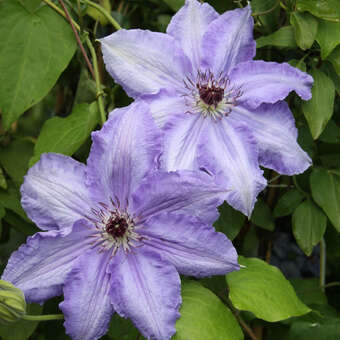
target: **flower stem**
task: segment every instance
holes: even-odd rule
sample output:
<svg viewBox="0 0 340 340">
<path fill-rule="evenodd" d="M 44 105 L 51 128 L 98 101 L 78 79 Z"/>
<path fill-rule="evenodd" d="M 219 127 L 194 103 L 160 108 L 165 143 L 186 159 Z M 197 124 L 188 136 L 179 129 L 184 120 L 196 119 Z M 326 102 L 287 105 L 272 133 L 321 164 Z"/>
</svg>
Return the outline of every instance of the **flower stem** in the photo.
<svg viewBox="0 0 340 340">
<path fill-rule="evenodd" d="M 325 284 L 326 268 L 326 244 L 324 239 L 323 237 L 320 241 L 320 287 L 323 292 L 324 292 L 325 288 Z"/>
<path fill-rule="evenodd" d="M 66 19 L 67 19 L 67 17 L 65 13 L 65 12 L 52 2 L 49 0 L 43 0 L 46 4 L 52 8 Z M 80 26 L 72 19 L 73 24 L 78 31 L 80 31 Z"/>
<path fill-rule="evenodd" d="M 94 75 L 96 86 L 96 95 L 98 103 L 98 106 L 100 114 L 102 125 L 104 124 L 106 120 L 106 116 L 104 106 L 103 100 L 102 95 L 103 97 L 103 92 L 101 88 L 100 76 L 99 74 L 97 58 L 96 52 L 88 36 L 86 36 L 86 42 L 90 51 L 92 58 L 94 70 Z"/>
<path fill-rule="evenodd" d="M 47 321 L 56 320 L 60 320 L 64 319 L 64 315 L 62 314 L 53 314 L 49 315 L 25 315 L 21 318 L 27 321 Z"/>
<path fill-rule="evenodd" d="M 69 22 L 73 31 L 79 47 L 82 53 L 86 63 L 88 67 L 93 78 L 95 79 L 95 76 L 93 68 L 89 60 L 85 50 L 83 46 L 78 33 L 73 23 L 73 21 L 63 1 L 64 0 L 59 0 L 59 2 L 63 9 L 67 19 Z"/>
<path fill-rule="evenodd" d="M 121 27 L 117 21 L 101 6 L 100 5 L 93 2 L 89 0 L 80 0 L 83 2 L 95 8 L 105 16 L 114 27 L 117 30 L 121 29 Z"/>
</svg>

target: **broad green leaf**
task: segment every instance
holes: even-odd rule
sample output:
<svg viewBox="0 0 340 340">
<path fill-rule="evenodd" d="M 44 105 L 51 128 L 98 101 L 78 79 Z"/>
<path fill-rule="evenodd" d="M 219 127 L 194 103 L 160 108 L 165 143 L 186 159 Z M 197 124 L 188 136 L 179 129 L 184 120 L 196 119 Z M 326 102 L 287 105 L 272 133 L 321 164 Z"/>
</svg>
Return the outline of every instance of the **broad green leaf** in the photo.
<svg viewBox="0 0 340 340">
<path fill-rule="evenodd" d="M 306 72 L 306 66 L 305 62 L 301 61 L 303 60 L 292 59 L 288 61 L 289 64 L 294 67 L 298 68 L 304 72 Z"/>
<path fill-rule="evenodd" d="M 186 0 L 163 0 L 175 13 L 177 11 L 184 5 L 185 1 Z"/>
<path fill-rule="evenodd" d="M 294 288 L 297 295 L 300 299 L 302 301 L 307 305 L 318 304 L 327 304 L 327 298 L 324 292 L 322 292 L 318 278 L 295 278 L 290 280 L 290 281 Z"/>
<path fill-rule="evenodd" d="M 40 4 L 42 0 L 18 0 L 29 12 L 33 13 L 37 8 Z"/>
<path fill-rule="evenodd" d="M 198 283 L 193 281 L 182 282 L 182 305 L 180 311 L 181 316 L 176 323 L 176 333 L 171 340 L 186 340 L 190 339 L 201 340 L 240 340 L 244 338 L 242 331 L 233 314 L 221 301 L 215 294 Z"/>
<path fill-rule="evenodd" d="M 299 246 L 304 252 L 307 256 L 311 255 L 314 246 L 319 243 L 321 239 L 325 232 L 327 224 L 327 218 L 323 212 L 310 200 L 306 200 L 297 207 L 293 214 L 292 219 L 293 233 L 296 240 Z"/>
<path fill-rule="evenodd" d="M 8 182 L 8 186 L 7 190 L 4 190 L 0 189 L 0 202 L 6 209 L 10 209 L 11 210 L 17 214 L 22 218 L 27 221 L 30 221 L 27 217 L 24 211 L 21 206 L 20 201 L 20 193 L 18 189 L 14 184 L 13 182 L 9 181 Z"/>
<path fill-rule="evenodd" d="M 5 216 L 4 215 L 4 220 L 8 223 L 16 230 L 22 234 L 29 236 L 35 234 L 35 233 L 40 231 L 36 225 L 29 221 L 25 219 L 25 220 L 17 214 L 15 213 L 11 210 L 7 210 Z"/>
<path fill-rule="evenodd" d="M 7 187 L 7 184 L 5 176 L 3 171 L 1 167 L 0 168 L 0 187 L 1 189 L 5 189 L 6 191 Z"/>
<path fill-rule="evenodd" d="M 21 320 L 17 322 L 9 325 L 4 325 L 0 324 L 0 335 L 3 340 L 27 340 L 38 326 L 39 322 Z M 43 307 L 38 304 L 31 304 L 27 306 L 27 314 L 34 315 L 41 315 Z"/>
<path fill-rule="evenodd" d="M 294 31 L 292 26 L 284 26 L 275 32 L 267 36 L 265 36 L 261 37 L 256 40 L 256 44 L 257 48 L 259 48 L 267 46 L 273 46 L 281 48 L 295 48 L 297 47 L 294 35 Z"/>
<path fill-rule="evenodd" d="M 241 213 L 237 211 L 230 206 L 225 202 L 218 208 L 220 213 L 220 217 L 214 224 L 216 230 L 222 232 L 227 235 L 230 240 L 232 240 L 237 236 L 243 225 L 245 220 L 245 216 Z"/>
<path fill-rule="evenodd" d="M 275 228 L 274 220 L 271 213 L 270 209 L 262 199 L 258 199 L 256 203 L 252 214 L 250 219 L 254 224 L 267 230 L 273 231 Z"/>
<path fill-rule="evenodd" d="M 310 312 L 309 308 L 299 300 L 291 284 L 285 278 L 279 269 L 257 258 L 246 258 L 239 256 L 239 263 L 246 267 L 231 273 L 226 276 L 227 282 L 229 286 L 229 297 L 235 307 L 240 310 L 250 311 L 257 317 L 266 321 L 274 322 L 286 319 L 295 316 L 299 316 Z"/>
<path fill-rule="evenodd" d="M 290 18 L 290 22 L 294 29 L 295 38 L 298 46 L 303 50 L 309 49 L 312 45 L 316 37 L 318 26 L 318 22 L 316 18 L 310 14 L 306 12 L 305 13 L 293 12 Z"/>
<path fill-rule="evenodd" d="M 338 47 L 334 49 L 332 53 L 328 56 L 327 60 L 329 60 L 332 64 L 338 76 L 340 76 L 340 46 L 338 46 Z M 340 36 L 340 31 L 339 34 Z"/>
<path fill-rule="evenodd" d="M 301 12 L 307 11 L 317 17 L 322 19 L 336 22 L 340 21 L 340 13 L 339 4 L 338 0 L 297 0 L 296 5 L 296 9 Z"/>
<path fill-rule="evenodd" d="M 324 130 L 321 135 L 320 134 L 319 140 L 324 142 L 327 143 L 339 143 L 340 141 L 340 127 L 332 120 L 330 120 L 326 126 Z"/>
<path fill-rule="evenodd" d="M 334 85 L 332 81 L 326 74 L 321 71 L 317 69 L 313 69 L 311 73 L 314 79 L 314 84 L 312 90 L 312 98 L 308 101 L 302 102 L 302 110 L 309 126 L 312 135 L 314 139 L 318 138 L 324 129 L 327 123 L 333 114 L 334 101 L 335 95 L 335 90 Z"/>
<path fill-rule="evenodd" d="M 34 149 L 34 154 L 30 161 L 30 167 L 39 160 L 41 154 L 47 152 L 52 152 L 61 153 L 67 155 L 72 155 L 84 142 L 89 136 L 91 132 L 97 124 L 99 120 L 99 115 L 97 106 L 97 101 L 90 104 L 85 103 L 77 105 L 69 116 L 65 118 L 58 117 L 54 117 L 46 121 L 39 136 Z"/>
<path fill-rule="evenodd" d="M 15 140 L 6 147 L 0 148 L 0 162 L 3 167 L 9 176 L 11 177 L 15 184 L 19 186 L 23 182 L 23 178 L 27 171 L 28 167 L 28 163 L 33 153 L 34 144 L 30 141 L 20 139 L 22 140 Z"/>
<path fill-rule="evenodd" d="M 0 107 L 3 117 L 3 125 L 5 129 L 9 128 L 11 123 L 15 121 L 21 114 L 42 99 L 50 90 L 56 82 L 62 71 L 66 68 L 76 49 L 76 44 L 73 33 L 66 20 L 48 6 L 43 6 L 33 13 L 28 12 L 19 2 L 11 0 L 0 1 L 0 30 L 1 34 L 0 45 L 0 81 L 2 85 L 0 93 Z"/>
<path fill-rule="evenodd" d="M 304 197 L 302 193 L 295 189 L 293 189 L 283 194 L 279 199 L 274 209 L 273 214 L 274 218 L 290 215 L 296 208 L 300 203 Z"/>
<path fill-rule="evenodd" d="M 5 215 L 6 212 L 3 206 L 0 204 L 0 238 L 2 234 L 2 219 Z"/>
<path fill-rule="evenodd" d="M 340 232 L 340 176 L 331 171 L 325 169 L 319 168 L 315 168 L 310 177 L 310 184 L 313 198 L 318 205 L 324 210 L 334 227 Z"/>
<path fill-rule="evenodd" d="M 335 87 L 335 89 L 338 95 L 340 96 L 340 72 L 338 75 L 337 72 L 330 61 L 329 63 L 327 58 L 327 60 L 324 63 L 323 61 L 322 68 L 321 66 L 322 71 L 326 73 L 328 77 L 332 80 Z"/>
<path fill-rule="evenodd" d="M 271 11 L 268 13 L 263 15 L 259 15 L 258 18 L 265 28 L 266 32 L 271 32 L 276 28 L 278 27 L 280 11 L 280 7 L 277 1 L 278 0 L 252 0 L 251 2 L 252 12 L 256 14 L 257 13 L 262 13 L 266 11 Z"/>
<path fill-rule="evenodd" d="M 321 48 L 321 55 L 322 59 L 326 59 L 329 54 L 334 50 L 336 46 L 340 44 L 340 23 L 335 23 L 327 21 L 321 20 L 319 22 L 318 28 L 318 32 L 316 38 L 316 39 Z"/>
</svg>

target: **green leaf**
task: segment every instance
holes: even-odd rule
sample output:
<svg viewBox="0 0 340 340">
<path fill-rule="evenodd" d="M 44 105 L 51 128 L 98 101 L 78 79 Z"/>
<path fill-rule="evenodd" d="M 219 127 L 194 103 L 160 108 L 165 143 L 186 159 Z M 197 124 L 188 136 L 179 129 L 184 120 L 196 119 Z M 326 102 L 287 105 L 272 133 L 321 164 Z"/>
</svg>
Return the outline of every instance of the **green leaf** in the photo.
<svg viewBox="0 0 340 340">
<path fill-rule="evenodd" d="M 273 231 L 275 228 L 274 220 L 271 213 L 270 209 L 262 199 L 258 199 L 256 203 L 252 214 L 250 219 L 254 224 L 267 230 Z"/>
<path fill-rule="evenodd" d="M 99 117 L 97 102 L 94 102 L 90 104 L 85 103 L 77 105 L 69 116 L 65 118 L 58 117 L 54 117 L 46 121 L 39 136 L 34 149 L 34 154 L 29 163 L 31 166 L 39 160 L 41 154 L 47 152 L 52 152 L 61 153 L 67 155 L 72 155 L 84 142 L 89 136 L 91 132 L 98 123 Z"/>
<path fill-rule="evenodd" d="M 125 319 L 121 317 L 116 313 L 115 313 L 112 318 L 110 323 L 109 328 L 107 335 L 109 335 L 112 339 L 116 340 L 134 340 L 138 338 L 139 332 L 134 326 L 130 320 L 129 319 Z M 140 340 L 145 339 L 142 337 L 140 337 Z"/>
<path fill-rule="evenodd" d="M 27 340 L 38 326 L 39 322 L 35 322 L 29 321 L 21 320 L 17 322 L 9 325 L 0 325 L 0 335 L 3 340 Z M 34 315 L 41 315 L 43 307 L 38 304 L 31 304 L 27 306 L 27 314 Z"/>
<path fill-rule="evenodd" d="M 292 66 L 300 69 L 301 71 L 306 72 L 306 65 L 302 60 L 292 59 L 287 62 Z"/>
<path fill-rule="evenodd" d="M 309 49 L 312 45 L 316 37 L 318 26 L 318 22 L 316 18 L 310 14 L 306 12 L 305 13 L 293 12 L 290 18 L 290 22 L 294 29 L 295 38 L 298 46 L 303 50 Z"/>
<path fill-rule="evenodd" d="M 33 235 L 37 232 L 42 231 L 32 223 L 25 220 L 17 214 L 10 210 L 7 210 L 5 216 L 4 215 L 4 220 L 11 225 L 14 229 L 23 234 L 27 236 Z"/>
<path fill-rule="evenodd" d="M 274 209 L 273 214 L 275 218 L 289 215 L 293 213 L 293 212 L 300 203 L 304 197 L 302 193 L 295 189 L 293 189 L 283 194 L 279 199 Z"/>
<path fill-rule="evenodd" d="M 256 40 L 256 44 L 257 48 L 259 48 L 267 46 L 273 46 L 281 48 L 295 48 L 297 47 L 294 35 L 294 31 L 292 26 L 284 26 L 275 32 L 267 36 L 265 36 L 261 37 Z"/>
<path fill-rule="evenodd" d="M 309 126 L 312 135 L 314 139 L 318 138 L 324 129 L 327 123 L 333 114 L 334 101 L 335 95 L 335 90 L 334 85 L 331 79 L 323 72 L 317 69 L 313 69 L 311 73 L 314 79 L 314 84 L 312 90 L 312 99 L 306 102 L 302 102 L 302 110 Z"/>
<path fill-rule="evenodd" d="M 322 19 L 336 22 L 340 21 L 340 9 L 338 9 L 339 5 L 338 0 L 297 0 L 296 5 L 296 9 L 301 12 L 307 11 L 317 17 Z"/>
<path fill-rule="evenodd" d="M 319 304 L 327 304 L 327 298 L 324 292 L 322 292 L 318 278 L 305 278 L 303 279 L 299 278 L 295 278 L 290 280 L 290 281 L 294 288 L 297 295 L 306 305 Z"/>
<path fill-rule="evenodd" d="M 40 4 L 41 2 L 41 0 L 18 0 L 26 9 L 27 10 L 32 13 L 35 11 Z"/>
<path fill-rule="evenodd" d="M 1 189 L 5 189 L 6 191 L 7 187 L 7 184 L 5 176 L 1 167 L 0 168 L 0 187 Z"/>
<path fill-rule="evenodd" d="M 326 143 L 333 143 L 335 144 L 340 142 L 340 127 L 332 120 L 330 120 L 326 126 L 324 130 L 321 135 L 320 134 L 319 140 Z"/>
<path fill-rule="evenodd" d="M 268 32 L 270 32 L 274 30 L 278 25 L 279 20 L 278 22 L 280 11 L 280 7 L 277 2 L 277 0 L 252 0 L 251 3 L 252 12 L 255 13 L 260 13 L 271 10 L 269 13 L 263 15 L 259 15 L 258 17 L 260 21 Z M 272 9 L 276 6 L 274 10 Z"/>
<path fill-rule="evenodd" d="M 23 181 L 23 177 L 26 173 L 28 168 L 28 163 L 33 153 L 34 146 L 32 142 L 27 140 L 15 140 L 7 146 L 0 149 L 0 162 L 3 167 L 7 173 L 18 187 Z"/>
<path fill-rule="evenodd" d="M 185 1 L 186 0 L 163 0 L 175 13 L 177 11 L 184 5 Z"/>
<path fill-rule="evenodd" d="M 29 222 L 30 221 L 27 217 L 24 211 L 21 206 L 20 201 L 20 193 L 18 189 L 14 184 L 13 182 L 9 181 L 7 190 L 4 190 L 0 189 L 0 202 L 6 209 L 10 209 L 11 210 L 20 216 L 20 217 Z"/>
<path fill-rule="evenodd" d="M 181 316 L 176 323 L 176 329 L 177 331 L 172 340 L 186 340 L 190 339 L 201 340 L 238 340 L 243 339 L 243 333 L 234 316 L 230 310 L 222 303 L 220 299 L 209 290 L 205 288 L 198 283 L 193 281 L 186 282 L 182 282 L 182 298 L 183 302 L 180 310 Z"/>
<path fill-rule="evenodd" d="M 329 60 L 332 64 L 337 74 L 340 76 L 340 46 L 336 47 L 333 52 L 328 56 L 327 60 Z M 340 36 L 340 31 L 339 34 Z"/>
<path fill-rule="evenodd" d="M 325 232 L 327 224 L 327 218 L 323 212 L 310 200 L 306 200 L 301 204 L 297 207 L 293 214 L 292 219 L 293 233 L 296 240 L 299 246 L 304 252 L 307 256 L 311 255 L 314 246 L 319 243 Z"/>
<path fill-rule="evenodd" d="M 214 224 L 216 230 L 225 234 L 231 241 L 237 236 L 243 225 L 245 220 L 245 216 L 241 213 L 237 211 L 230 206 L 225 202 L 218 208 L 220 214 L 219 218 Z"/>
<path fill-rule="evenodd" d="M 0 1 L 0 30 L 2 38 L 0 40 L 0 78 L 2 86 L 0 93 L 0 107 L 3 117 L 3 125 L 5 130 L 24 112 L 43 98 L 55 84 L 62 71 L 66 68 L 76 49 L 76 43 L 71 29 L 66 20 L 48 6 L 43 6 L 33 13 L 28 12 L 19 2 L 11 0 Z"/>
<path fill-rule="evenodd" d="M 319 23 L 318 28 L 318 32 L 316 38 L 317 41 L 321 48 L 321 55 L 322 59 L 326 59 L 329 54 L 334 50 L 336 46 L 340 44 L 340 23 L 335 23 L 322 20 L 320 20 Z"/>
<path fill-rule="evenodd" d="M 290 317 L 303 315 L 311 311 L 310 309 L 298 299 L 292 286 L 285 278 L 279 269 L 257 258 L 246 258 L 239 256 L 239 263 L 246 267 L 234 272 L 229 273 L 226 277 L 229 288 L 229 297 L 235 307 L 240 310 L 244 310 L 252 312 L 256 317 L 270 322 L 274 322 L 286 319 Z"/>
<path fill-rule="evenodd" d="M 294 212 L 292 217 L 293 229 L 293 233 L 296 240 L 299 246 L 307 256 L 311 255 L 314 246 L 319 243 L 322 237 L 326 230 L 327 222 L 327 218 L 325 214 L 310 200 L 306 200 L 297 207 Z"/>
<path fill-rule="evenodd" d="M 331 171 L 325 169 L 319 168 L 315 168 L 310 177 L 310 181 L 312 196 L 315 201 L 324 211 L 327 215 L 334 227 L 340 232 L 340 176 Z"/>
</svg>

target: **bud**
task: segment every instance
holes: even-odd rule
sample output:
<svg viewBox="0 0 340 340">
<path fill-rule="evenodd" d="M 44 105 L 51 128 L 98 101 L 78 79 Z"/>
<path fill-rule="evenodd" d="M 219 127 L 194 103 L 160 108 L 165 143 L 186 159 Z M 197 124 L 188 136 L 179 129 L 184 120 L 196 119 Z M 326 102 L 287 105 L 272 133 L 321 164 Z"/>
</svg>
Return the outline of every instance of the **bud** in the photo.
<svg viewBox="0 0 340 340">
<path fill-rule="evenodd" d="M 18 321 L 26 312 L 26 304 L 24 295 L 22 291 L 14 286 L 9 282 L 0 279 L 0 323 L 8 323 Z"/>
</svg>

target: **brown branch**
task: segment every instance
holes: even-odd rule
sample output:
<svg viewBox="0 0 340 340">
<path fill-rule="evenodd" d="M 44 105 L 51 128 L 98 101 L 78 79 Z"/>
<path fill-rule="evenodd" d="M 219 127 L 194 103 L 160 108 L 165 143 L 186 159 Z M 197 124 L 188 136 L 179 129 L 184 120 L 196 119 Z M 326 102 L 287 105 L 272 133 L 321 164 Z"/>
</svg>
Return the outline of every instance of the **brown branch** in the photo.
<svg viewBox="0 0 340 340">
<path fill-rule="evenodd" d="M 70 24 L 73 31 L 79 47 L 82 53 L 93 79 L 95 79 L 95 76 L 93 68 L 91 63 L 89 59 L 83 46 L 78 33 L 75 27 L 68 11 L 63 1 L 64 0 L 59 0 L 59 2 L 63 9 L 65 13 L 66 17 Z"/>
</svg>

